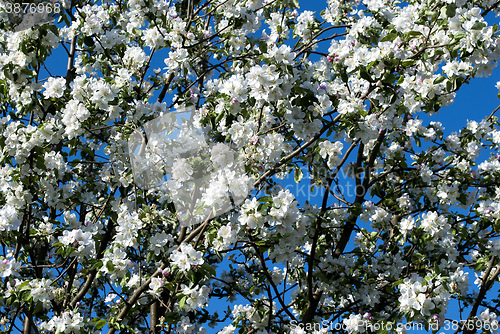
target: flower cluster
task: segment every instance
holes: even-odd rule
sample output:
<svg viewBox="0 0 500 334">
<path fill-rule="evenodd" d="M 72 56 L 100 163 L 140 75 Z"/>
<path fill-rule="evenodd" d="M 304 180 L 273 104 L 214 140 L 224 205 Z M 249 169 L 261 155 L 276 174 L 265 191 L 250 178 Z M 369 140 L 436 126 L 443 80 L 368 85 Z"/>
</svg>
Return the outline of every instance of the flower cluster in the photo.
<svg viewBox="0 0 500 334">
<path fill-rule="evenodd" d="M 201 265 L 205 262 L 202 257 L 202 253 L 200 251 L 196 251 L 191 245 L 187 244 L 181 244 L 180 251 L 175 250 L 171 253 L 170 257 L 173 266 L 177 266 L 181 271 L 185 272 L 189 271 L 192 266 L 197 266 Z"/>
</svg>

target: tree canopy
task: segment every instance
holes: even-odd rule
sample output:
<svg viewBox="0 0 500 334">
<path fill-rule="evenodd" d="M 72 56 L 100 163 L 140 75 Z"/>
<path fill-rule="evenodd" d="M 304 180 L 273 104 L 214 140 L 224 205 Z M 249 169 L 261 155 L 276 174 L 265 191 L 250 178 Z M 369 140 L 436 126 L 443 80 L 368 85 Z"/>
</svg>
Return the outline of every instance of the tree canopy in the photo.
<svg viewBox="0 0 500 334">
<path fill-rule="evenodd" d="M 399 325 L 416 321 L 432 332 L 450 328 L 450 306 L 458 310 L 451 329 L 469 334 L 478 331 L 497 333 L 500 302 L 491 293 L 500 275 L 500 132 L 495 110 L 488 117 L 469 121 L 464 129 L 451 129 L 431 119 L 444 107 L 452 105 L 463 84 L 476 77 L 489 76 L 500 58 L 497 0 L 426 0 L 401 2 L 386 0 L 329 0 L 320 14 L 300 9 L 298 0 L 101 0 L 70 0 L 22 4 L 0 0 L 0 280 L 0 330 L 5 333 L 219 333 L 224 334 L 405 332 Z M 293 181 L 317 195 L 307 201 L 293 190 Z"/>
</svg>

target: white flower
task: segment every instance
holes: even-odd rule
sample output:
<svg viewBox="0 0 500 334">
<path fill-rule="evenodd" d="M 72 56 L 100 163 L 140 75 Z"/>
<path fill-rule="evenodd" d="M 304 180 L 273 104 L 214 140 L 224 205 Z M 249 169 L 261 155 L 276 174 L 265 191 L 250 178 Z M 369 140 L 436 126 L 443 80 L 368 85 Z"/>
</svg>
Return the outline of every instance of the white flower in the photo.
<svg viewBox="0 0 500 334">
<path fill-rule="evenodd" d="M 81 328 L 83 324 L 84 319 L 81 314 L 74 311 L 67 311 L 58 316 L 53 316 L 50 320 L 39 325 L 39 328 L 54 332 L 67 334 L 72 333 L 80 333 Z"/>
<path fill-rule="evenodd" d="M 66 230 L 63 231 L 63 236 L 59 237 L 59 240 L 65 245 L 71 245 L 76 244 L 86 246 L 90 244 L 92 240 L 92 236 L 91 232 L 84 232 L 80 229 L 74 229 L 70 231 Z"/>
<path fill-rule="evenodd" d="M 170 256 L 171 262 L 172 260 L 172 265 L 177 265 L 181 271 L 185 272 L 190 270 L 191 266 L 200 265 L 204 263 L 202 256 L 202 252 L 195 250 L 192 245 L 183 243 L 180 247 L 180 251 L 174 250 Z"/>
<path fill-rule="evenodd" d="M 59 98 L 63 96 L 66 83 L 66 80 L 63 78 L 57 78 L 51 77 L 42 85 L 45 89 L 44 93 L 43 94 L 45 98 Z"/>
<path fill-rule="evenodd" d="M 229 167 L 233 164 L 234 160 L 234 152 L 226 145 L 222 143 L 217 143 L 211 150 L 211 154 L 210 158 L 212 162 L 215 169 L 225 168 Z"/>
<path fill-rule="evenodd" d="M 162 251 L 164 246 L 166 246 L 169 241 L 171 241 L 171 237 L 166 234 L 165 232 L 161 232 L 156 234 L 150 238 L 150 248 L 154 251 L 155 255 L 159 255 L 161 251 Z"/>
<path fill-rule="evenodd" d="M 322 141 L 322 142 L 318 144 L 318 145 L 320 149 L 320 154 L 323 159 L 326 159 L 328 156 L 327 166 L 331 169 L 339 164 L 340 164 L 341 160 L 339 156 L 340 156 L 342 152 L 343 144 L 342 142 L 336 142 L 332 144 L 330 141 Z"/>
<path fill-rule="evenodd" d="M 65 133 L 70 139 L 77 136 L 81 133 L 81 123 L 85 121 L 89 117 L 90 113 L 86 107 L 83 104 L 76 100 L 71 100 L 62 111 L 63 112 L 62 123 L 66 126 Z"/>
<path fill-rule="evenodd" d="M 0 261 L 0 277 L 7 277 L 11 275 L 12 273 L 12 261 L 5 259 L 1 260 Z"/>
<path fill-rule="evenodd" d="M 169 53 L 169 57 L 164 60 L 164 61 L 167 66 L 168 72 L 171 73 L 175 70 L 177 70 L 185 67 L 188 66 L 187 61 L 188 63 L 189 56 L 188 51 L 184 48 L 180 48 L 172 52 L 171 50 Z"/>
<path fill-rule="evenodd" d="M 20 218 L 19 220 L 19 215 L 15 208 L 10 205 L 6 205 L 0 209 L 0 231 L 4 231 L 17 230 L 21 224 L 22 222 Z"/>
<path fill-rule="evenodd" d="M 161 32 L 160 32 L 158 27 L 154 27 L 146 30 L 143 36 L 143 40 L 145 41 L 145 45 L 151 48 L 156 48 L 164 43 L 164 39 Z"/>
<path fill-rule="evenodd" d="M 405 217 L 400 220 L 400 227 L 404 236 L 405 234 L 406 236 L 407 232 L 412 230 L 414 226 L 414 218 L 410 216 L 406 217 Z"/>
<path fill-rule="evenodd" d="M 138 47 L 129 47 L 125 52 L 123 57 L 123 61 L 127 64 L 128 64 L 130 69 L 138 69 L 142 67 L 148 58 L 142 48 Z"/>
<path fill-rule="evenodd" d="M 219 82 L 220 92 L 225 94 L 239 102 L 243 102 L 247 99 L 247 95 L 248 87 L 244 77 L 240 74 L 234 75 L 225 80 Z"/>
<path fill-rule="evenodd" d="M 418 296 L 422 295 L 424 299 L 425 298 L 422 304 L 421 310 L 420 310 L 422 315 L 429 316 L 431 316 L 432 315 L 430 311 L 436 307 L 435 305 L 430 298 L 426 298 L 425 295 L 421 294 Z"/>
<path fill-rule="evenodd" d="M 192 167 L 188 164 L 186 159 L 178 159 L 173 163 L 172 170 L 172 177 L 176 180 L 180 182 L 188 181 L 193 173 Z"/>
<path fill-rule="evenodd" d="M 193 310 L 204 306 L 208 300 L 210 289 L 208 286 L 201 286 L 203 287 L 196 286 L 191 288 L 183 284 L 182 283 L 181 288 L 183 294 L 188 297 L 185 304 L 186 310 Z"/>
<path fill-rule="evenodd" d="M 32 287 L 31 291 L 31 295 L 35 303 L 39 301 L 43 303 L 44 307 L 49 307 L 51 303 L 53 297 L 53 293 L 52 280 L 43 278 L 39 280 L 34 280 L 30 282 L 30 286 Z"/>
<path fill-rule="evenodd" d="M 226 247 L 234 243 L 237 239 L 237 235 L 236 230 L 235 231 L 229 223 L 228 225 L 222 226 L 217 233 L 217 236 L 222 239 L 222 242 L 221 247 Z"/>
<path fill-rule="evenodd" d="M 421 225 L 425 232 L 426 232 L 433 236 L 448 225 L 446 217 L 438 215 L 438 213 L 434 212 L 430 212 L 422 214 L 422 220 Z"/>
<path fill-rule="evenodd" d="M 344 319 L 343 322 L 348 333 L 361 333 L 365 332 L 365 320 L 363 320 L 361 315 L 357 314 L 358 315 L 350 314 L 348 319 Z"/>
<path fill-rule="evenodd" d="M 105 299 L 104 302 L 107 303 L 113 302 L 114 300 L 117 296 L 117 294 L 113 293 L 109 293 Z"/>
<path fill-rule="evenodd" d="M 160 290 L 163 286 L 163 280 L 160 278 L 156 277 L 152 277 L 149 286 L 150 289 L 149 292 L 154 295 L 158 295 L 160 291 Z"/>
</svg>

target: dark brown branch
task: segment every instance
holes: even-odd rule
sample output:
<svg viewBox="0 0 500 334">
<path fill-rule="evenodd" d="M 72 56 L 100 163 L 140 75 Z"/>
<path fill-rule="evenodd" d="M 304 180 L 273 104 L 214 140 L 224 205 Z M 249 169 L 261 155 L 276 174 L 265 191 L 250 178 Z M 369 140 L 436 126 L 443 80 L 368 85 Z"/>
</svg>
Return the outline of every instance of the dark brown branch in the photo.
<svg viewBox="0 0 500 334">
<path fill-rule="evenodd" d="M 493 275 L 489 277 L 492 270 L 495 264 L 496 256 L 492 256 L 488 268 L 483 277 L 483 281 L 479 293 L 470 313 L 469 314 L 467 323 L 475 318 L 479 307 L 484 298 L 491 287 L 496 280 L 500 272 L 500 265 L 497 269 Z M 476 332 L 476 328 L 469 329 L 463 325 L 466 323 L 462 323 L 460 327 L 457 329 L 456 333 L 461 330 L 463 330 L 464 334 L 471 334 Z"/>
</svg>

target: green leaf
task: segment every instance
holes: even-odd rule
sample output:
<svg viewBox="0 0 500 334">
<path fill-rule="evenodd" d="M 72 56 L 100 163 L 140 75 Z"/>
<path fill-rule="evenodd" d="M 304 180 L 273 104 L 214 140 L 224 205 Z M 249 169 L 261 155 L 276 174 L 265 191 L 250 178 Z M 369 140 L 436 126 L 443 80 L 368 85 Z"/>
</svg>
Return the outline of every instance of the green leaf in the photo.
<svg viewBox="0 0 500 334">
<path fill-rule="evenodd" d="M 22 300 L 26 302 L 29 302 L 30 301 L 32 297 L 30 292 L 28 291 L 24 291 L 22 294 Z"/>
<path fill-rule="evenodd" d="M 447 17 L 454 17 L 455 15 L 456 9 L 456 5 L 454 4 L 450 4 L 447 6 L 442 8 L 441 11 L 442 16 Z"/>
<path fill-rule="evenodd" d="M 362 212 L 362 208 L 360 204 L 358 203 L 356 203 L 349 209 L 350 213 L 354 216 L 359 216 Z"/>
<path fill-rule="evenodd" d="M 442 76 L 440 76 L 436 78 L 433 83 L 435 85 L 440 83 L 444 81 L 445 79 L 446 81 L 446 77 Z"/>
<path fill-rule="evenodd" d="M 39 301 L 36 305 L 34 310 L 33 313 L 34 314 L 36 314 L 42 311 L 43 311 L 43 303 Z"/>
<path fill-rule="evenodd" d="M 414 65 L 415 61 L 416 60 L 409 59 L 411 60 L 403 60 L 401 64 L 403 65 L 401 66 L 410 66 Z"/>
<path fill-rule="evenodd" d="M 359 74 L 361 78 L 362 78 L 370 82 L 372 82 L 372 78 L 370 76 L 364 69 L 362 69 Z"/>
<path fill-rule="evenodd" d="M 106 264 L 106 267 L 110 273 L 111 272 L 114 270 L 114 266 L 112 261 L 108 261 Z"/>
<path fill-rule="evenodd" d="M 303 176 L 303 172 L 301 168 L 297 167 L 296 167 L 294 171 L 294 179 L 296 183 L 300 183 L 300 180 L 301 182 Z"/>
<path fill-rule="evenodd" d="M 220 112 L 216 117 L 215 120 L 215 124 L 218 125 L 218 124 L 222 119 L 225 115 L 225 111 Z"/>
<path fill-rule="evenodd" d="M 58 28 L 54 25 L 49 25 L 48 28 L 53 34 L 54 32 L 54 35 L 59 36 L 59 32 Z"/>
<path fill-rule="evenodd" d="M 96 329 L 98 330 L 102 328 L 106 325 L 106 321 L 103 319 L 101 319 L 97 321 L 95 326 L 95 330 Z"/>
<path fill-rule="evenodd" d="M 181 309 L 182 310 L 185 304 L 187 297 L 188 296 L 184 296 L 184 298 L 183 296 L 179 302 L 179 309 Z"/>
<path fill-rule="evenodd" d="M 345 73 L 341 73 L 341 78 L 344 83 L 347 83 L 348 81 L 348 77 L 347 73 L 343 72 Z"/>
<path fill-rule="evenodd" d="M 259 41 L 258 43 L 259 47 L 259 50 L 263 53 L 267 53 L 267 43 L 263 41 Z"/>
<path fill-rule="evenodd" d="M 154 252 L 149 252 L 147 255 L 147 261 L 149 264 L 152 260 L 154 256 Z"/>
<path fill-rule="evenodd" d="M 390 73 L 384 77 L 382 81 L 384 83 L 392 84 L 393 83 L 396 81 L 396 77 L 395 77 L 394 73 Z"/>
<path fill-rule="evenodd" d="M 410 37 L 421 36 L 422 34 L 421 32 L 417 31 L 411 31 L 407 33 L 407 36 Z"/>
<path fill-rule="evenodd" d="M 103 264 L 102 260 L 99 260 L 92 264 L 92 266 L 88 269 L 91 270 L 97 270 L 101 268 Z"/>
<path fill-rule="evenodd" d="M 380 42 L 392 41 L 396 39 L 398 37 L 397 33 L 389 33 L 389 34 L 385 36 L 385 37 L 380 40 Z"/>
<path fill-rule="evenodd" d="M 454 81 L 453 85 L 454 85 L 453 89 L 456 90 L 457 90 L 462 86 L 465 81 L 466 83 L 466 78 L 464 77 L 457 77 Z"/>
<path fill-rule="evenodd" d="M 484 22 L 479 22 L 479 21 L 475 23 L 474 24 L 471 28 L 473 30 L 480 30 L 487 26 L 486 25 Z"/>
<path fill-rule="evenodd" d="M 216 270 L 207 263 L 203 263 L 201 267 L 206 271 L 212 275 L 212 276 L 216 276 Z"/>
<path fill-rule="evenodd" d="M 457 40 L 461 40 L 466 37 L 466 36 L 465 32 L 461 31 L 459 32 L 458 32 L 454 35 L 454 39 Z"/>
<path fill-rule="evenodd" d="M 450 81 L 449 80 L 446 84 L 446 90 L 447 92 L 451 92 L 453 87 L 453 83 Z"/>
<path fill-rule="evenodd" d="M 129 278 L 128 276 L 124 276 L 120 278 L 119 284 L 122 288 L 123 287 L 127 284 Z"/>
<path fill-rule="evenodd" d="M 18 290 L 21 291 L 27 290 L 31 288 L 30 287 L 28 284 L 29 284 L 29 281 L 27 281 L 23 282 L 19 287 Z"/>
<path fill-rule="evenodd" d="M 177 321 L 179 317 L 178 313 L 174 312 L 168 312 L 164 314 L 165 320 L 165 322 L 169 324 L 175 324 Z"/>
<path fill-rule="evenodd" d="M 194 283 L 195 283 L 196 278 L 195 275 L 194 271 L 192 270 L 188 272 L 187 275 L 186 274 L 188 280 Z"/>
<path fill-rule="evenodd" d="M 257 212 L 263 212 L 271 205 L 268 203 L 260 203 L 257 208 Z"/>
<path fill-rule="evenodd" d="M 258 201 L 261 202 L 267 202 L 272 203 L 272 198 L 268 196 L 263 196 L 259 198 Z"/>
<path fill-rule="evenodd" d="M 91 36 L 85 36 L 83 40 L 86 46 L 87 45 L 89 47 L 93 47 L 95 44 Z"/>
</svg>

